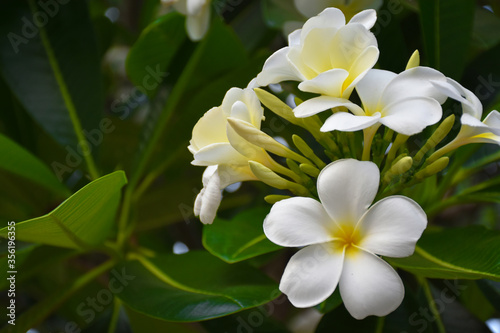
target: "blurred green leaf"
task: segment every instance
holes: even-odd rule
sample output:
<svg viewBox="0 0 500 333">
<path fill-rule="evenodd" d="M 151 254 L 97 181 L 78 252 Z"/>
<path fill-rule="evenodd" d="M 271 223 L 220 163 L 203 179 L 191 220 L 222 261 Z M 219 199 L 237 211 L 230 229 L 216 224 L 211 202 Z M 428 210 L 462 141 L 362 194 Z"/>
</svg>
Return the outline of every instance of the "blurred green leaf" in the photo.
<svg viewBox="0 0 500 333">
<path fill-rule="evenodd" d="M 276 283 L 260 272 L 242 263 L 229 265 L 204 251 L 191 251 L 182 255 L 160 255 L 153 258 L 138 257 L 140 261 L 130 261 L 124 264 L 127 274 L 134 277 L 133 283 L 129 284 L 118 296 L 126 305 L 136 311 L 158 319 L 169 321 L 185 322 L 198 321 L 219 317 L 263 304 L 272 300 L 280 295 Z"/>
<path fill-rule="evenodd" d="M 431 278 L 458 279 L 479 279 L 483 278 L 500 281 L 500 231 L 489 230 L 483 227 L 475 226 L 470 226 L 463 228 L 454 228 L 439 230 L 427 230 L 419 240 L 414 254 L 407 258 L 387 259 L 391 264 L 420 276 Z"/>
<path fill-rule="evenodd" d="M 266 237 L 263 231 L 263 223 L 264 219 L 269 212 L 269 207 L 260 207 L 246 210 L 229 220 L 225 220 L 217 217 L 212 225 L 205 225 L 203 229 L 203 245 L 212 254 L 229 263 L 239 262 L 260 255 L 281 249 L 281 247 L 269 241 Z"/>
<path fill-rule="evenodd" d="M 484 295 L 489 301 L 497 311 L 500 311 L 500 282 L 496 281 L 484 280 L 480 280 L 476 282 L 479 288 L 480 288 Z"/>
<path fill-rule="evenodd" d="M 339 290 L 339 288 L 336 288 L 333 294 L 326 299 L 325 301 L 315 307 L 322 313 L 327 313 L 337 308 L 337 307 L 343 303 Z"/>
<path fill-rule="evenodd" d="M 267 25 L 272 28 L 281 29 L 285 22 L 294 21 L 305 22 L 306 18 L 297 10 L 295 6 L 291 4 L 289 0 L 263 0 L 262 3 L 263 16 Z"/>
<path fill-rule="evenodd" d="M 468 52 L 473 24 L 475 8 L 475 2 L 468 0 L 419 0 L 422 31 L 428 65 L 441 71 L 446 75 L 459 80 L 462 74 Z"/>
<path fill-rule="evenodd" d="M 179 13 L 171 12 L 158 19 L 144 29 L 136 42 L 131 49 L 127 58 L 126 65 L 127 73 L 130 79 L 137 87 L 141 87 L 148 96 L 154 96 L 159 86 L 159 81 L 157 75 L 166 71 L 174 57 L 187 38 L 184 25 L 185 19 Z"/>
<path fill-rule="evenodd" d="M 28 179 L 63 197 L 67 196 L 69 193 L 68 189 L 61 183 L 46 165 L 33 155 L 15 142 L 0 134 L 0 156 L 4 157 L 0 161 L 0 168 Z"/>
<path fill-rule="evenodd" d="M 23 241 L 69 248 L 82 248 L 99 244 L 108 237 L 114 223 L 114 219 L 121 197 L 121 188 L 128 182 L 123 171 L 117 171 L 100 178 L 88 184 L 70 197 L 50 213 L 40 217 L 15 224 L 16 239 Z M 7 226 L 0 230 L 0 236 L 7 237 L 9 231 Z"/>
<path fill-rule="evenodd" d="M 201 332 L 201 329 L 196 329 L 196 324 L 177 323 L 165 321 L 147 316 L 141 313 L 135 311 L 128 307 L 126 307 L 126 312 L 128 316 L 130 323 L 131 328 L 134 333 L 153 332 L 164 332 L 187 333 L 197 333 Z"/>
<path fill-rule="evenodd" d="M 0 39 L 0 71 L 12 91 L 30 115 L 61 145 L 76 147 L 78 142 L 75 125 L 76 119 L 70 118 L 70 110 L 75 111 L 83 130 L 91 131 L 99 128 L 99 122 L 103 108 L 103 98 L 101 85 L 100 62 L 95 37 L 85 1 L 73 1 L 62 4 L 57 2 L 45 3 L 43 8 L 39 7 L 40 2 L 31 1 L 16 1 L 5 3 L 0 11 L 0 32 L 5 38 Z M 39 21 L 44 22 L 39 29 Z M 32 12 L 30 5 L 34 7 Z"/>
<path fill-rule="evenodd" d="M 497 32 L 500 31 L 500 18 L 493 13 L 481 7 L 477 7 L 475 12 L 473 32 L 472 35 L 472 46 L 480 50 L 487 50 L 498 44 L 500 41 L 500 34 Z"/>
<path fill-rule="evenodd" d="M 60 306 L 69 298 L 79 290 L 84 287 L 113 266 L 113 262 L 109 261 L 87 272 L 64 286 L 59 286 L 56 291 L 33 306 L 21 314 L 16 316 L 15 325 L 8 325 L 4 326 L 0 333 L 24 333 L 38 324 Z"/>
</svg>

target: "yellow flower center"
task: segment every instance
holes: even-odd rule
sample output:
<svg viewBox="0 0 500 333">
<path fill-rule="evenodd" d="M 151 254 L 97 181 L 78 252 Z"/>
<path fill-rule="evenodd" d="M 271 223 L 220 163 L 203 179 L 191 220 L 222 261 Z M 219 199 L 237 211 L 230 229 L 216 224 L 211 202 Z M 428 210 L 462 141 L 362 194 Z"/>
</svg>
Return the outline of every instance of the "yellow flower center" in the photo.
<svg viewBox="0 0 500 333">
<path fill-rule="evenodd" d="M 344 251 L 345 248 L 346 255 L 355 253 L 358 250 L 356 246 L 360 243 L 361 239 L 361 235 L 360 231 L 356 229 L 352 224 L 342 224 L 339 228 L 334 235 L 335 241 L 333 241 L 333 249 L 336 251 Z"/>
</svg>

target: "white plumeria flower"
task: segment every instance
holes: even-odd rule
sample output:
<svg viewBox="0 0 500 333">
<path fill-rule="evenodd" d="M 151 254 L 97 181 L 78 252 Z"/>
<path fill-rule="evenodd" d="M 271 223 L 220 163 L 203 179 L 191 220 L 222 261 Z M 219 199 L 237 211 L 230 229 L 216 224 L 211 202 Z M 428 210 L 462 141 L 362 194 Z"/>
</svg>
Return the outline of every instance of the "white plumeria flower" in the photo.
<svg viewBox="0 0 500 333">
<path fill-rule="evenodd" d="M 291 258 L 286 267 L 280 282 L 280 290 L 287 295 L 291 303 L 297 307 L 311 307 L 327 299 L 339 285 L 340 293 L 346 308 L 355 319 L 362 319 L 369 315 L 384 316 L 395 310 L 404 299 L 404 288 L 401 280 L 393 268 L 377 255 L 399 258 L 411 255 L 414 251 L 416 244 L 427 224 L 426 215 L 419 205 L 411 199 L 401 196 L 391 196 L 381 200 L 370 207 L 377 193 L 380 175 L 377 166 L 371 162 L 364 162 L 351 159 L 344 159 L 331 163 L 322 170 L 318 178 L 317 188 L 321 203 L 311 198 L 296 197 L 280 201 L 274 205 L 264 222 L 264 232 L 271 241 L 281 246 L 294 247 L 304 247 Z"/>
<path fill-rule="evenodd" d="M 294 0 L 295 6 L 300 13 L 306 17 L 309 18 L 316 15 L 326 8 L 331 7 L 335 7 L 339 9 L 343 12 L 347 19 L 352 17 L 359 12 L 366 9 L 373 9 L 377 10 L 383 5 L 383 0 Z"/>
<path fill-rule="evenodd" d="M 211 11 L 210 10 L 210 0 L 161 0 L 167 4 L 172 4 L 177 11 L 186 16 L 186 30 L 190 39 L 193 41 L 199 41 L 204 37 L 209 27 Z"/>
<path fill-rule="evenodd" d="M 188 148 L 195 158 L 191 164 L 201 166 L 213 166 L 207 168 L 203 176 L 203 188 L 197 198 L 194 211 L 196 216 L 200 216 L 200 220 L 206 224 L 212 223 L 221 200 L 221 192 L 226 186 L 242 181 L 257 180 L 248 164 L 249 160 L 256 161 L 271 168 L 275 164 L 265 150 L 248 142 L 238 135 L 228 123 L 228 118 L 238 119 L 254 126 L 259 130 L 263 116 L 263 109 L 254 91 L 250 89 L 231 88 L 226 94 L 221 105 L 213 108 L 206 112 L 193 128 L 192 138 Z"/>
<path fill-rule="evenodd" d="M 430 81 L 446 81 L 445 76 L 438 71 L 427 67 L 415 67 L 398 74 L 385 70 L 371 69 L 355 87 L 361 100 L 363 108 L 347 100 L 325 96 L 320 96 L 307 100 L 294 109 L 294 114 L 298 117 L 307 117 L 332 108 L 345 107 L 353 113 L 343 112 L 338 112 L 329 117 L 322 126 L 321 131 L 355 131 L 382 124 L 401 134 L 412 135 L 420 132 L 426 127 L 436 123 L 442 118 L 442 111 L 441 104 L 448 98 L 436 89 Z"/>
<path fill-rule="evenodd" d="M 346 26 L 344 14 L 338 8 L 327 8 L 317 16 L 310 19 L 304 24 L 303 28 L 295 31 L 289 35 L 289 46 L 282 48 L 269 57 L 265 63 L 262 71 L 257 77 L 257 85 L 264 86 L 289 80 L 300 81 L 299 87 L 302 91 L 337 97 L 348 98 L 352 92 L 355 85 L 378 60 L 379 52 L 375 36 L 369 30 L 376 22 L 376 12 L 372 10 L 366 10 L 354 16 Z"/>
<path fill-rule="evenodd" d="M 480 100 L 469 90 L 465 88 L 452 79 L 448 78 L 446 82 L 433 82 L 435 87 L 448 96 L 462 103 L 463 113 L 461 117 L 461 122 L 462 126 L 457 136 L 446 146 L 441 149 L 443 154 L 460 146 L 471 143 L 491 143 L 500 144 L 500 113 L 495 110 L 491 111 L 483 121 L 481 121 L 483 110 Z"/>
</svg>

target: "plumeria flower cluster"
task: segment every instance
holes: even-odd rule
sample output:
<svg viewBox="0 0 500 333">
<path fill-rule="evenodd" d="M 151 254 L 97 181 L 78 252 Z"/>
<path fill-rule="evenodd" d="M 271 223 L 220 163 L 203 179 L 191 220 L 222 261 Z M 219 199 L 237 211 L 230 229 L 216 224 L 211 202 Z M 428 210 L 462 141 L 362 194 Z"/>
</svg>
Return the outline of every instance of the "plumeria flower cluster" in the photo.
<svg viewBox="0 0 500 333">
<path fill-rule="evenodd" d="M 400 194 L 405 190 L 442 171 L 447 167 L 450 154 L 460 146 L 471 143 L 500 143 L 500 114 L 494 110 L 482 121 L 482 107 L 476 95 L 433 68 L 419 66 L 418 51 L 412 55 L 405 70 L 399 73 L 373 68 L 379 56 L 376 38 L 370 31 L 377 19 L 375 10 L 365 10 L 353 16 L 347 23 L 343 12 L 336 8 L 328 8 L 307 21 L 302 28 L 289 34 L 288 45 L 269 57 L 260 73 L 244 89 L 232 88 L 226 94 L 220 106 L 210 109 L 195 125 L 189 148 L 194 157 L 192 164 L 206 167 L 203 177 L 203 188 L 195 199 L 194 212 L 205 225 L 213 223 L 222 198 L 223 189 L 231 184 L 244 181 L 260 181 L 283 192 L 266 196 L 264 200 L 273 205 L 263 224 L 263 230 L 268 239 L 281 246 L 301 248 L 290 260 L 282 276 L 280 289 L 296 307 L 310 307 L 325 301 L 338 287 L 345 306 L 353 317 L 361 319 L 369 315 L 383 316 L 395 310 L 402 302 L 404 295 L 403 283 L 396 272 L 382 257 L 400 258 L 412 255 L 416 244 L 427 225 L 427 216 L 416 201 Z M 263 105 L 290 124 L 309 131 L 318 144 L 311 145 L 298 135 L 291 137 L 296 151 L 260 130 L 265 119 Z M 261 87 L 286 81 L 298 81 L 296 93 L 314 97 L 303 100 L 296 98 L 292 107 Z M 409 153 L 407 139 L 431 126 L 429 139 L 417 152 Z M 442 105 L 448 98 L 461 103 L 463 112 L 460 119 L 443 115 Z M 453 139 L 448 138 L 456 121 L 460 121 L 461 129 Z M 312 147 L 322 146 L 320 153 Z M 438 143 L 444 147 L 436 150 Z"/>
</svg>

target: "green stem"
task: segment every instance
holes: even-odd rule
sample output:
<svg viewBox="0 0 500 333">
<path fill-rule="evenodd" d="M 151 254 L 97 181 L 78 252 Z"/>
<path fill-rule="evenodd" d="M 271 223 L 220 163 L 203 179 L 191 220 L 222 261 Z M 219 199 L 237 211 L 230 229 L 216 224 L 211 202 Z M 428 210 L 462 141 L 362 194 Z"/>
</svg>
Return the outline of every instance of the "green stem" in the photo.
<svg viewBox="0 0 500 333">
<path fill-rule="evenodd" d="M 122 305 L 121 301 L 116 297 L 115 296 L 114 301 L 113 312 L 110 320 L 110 324 L 108 328 L 108 333 L 115 333 L 119 318 L 120 312 Z"/>
<path fill-rule="evenodd" d="M 51 67 L 60 90 L 60 92 L 72 123 L 78 142 L 84 152 L 83 156 L 86 163 L 89 174 L 92 179 L 96 179 L 99 178 L 99 173 L 89 149 L 89 145 L 83 133 L 82 127 L 79 120 L 76 108 L 63 77 L 62 72 L 56 59 L 56 57 L 45 28 L 41 27 L 39 31 L 41 40 L 47 55 Z M 29 4 L 32 15 L 39 11 L 34 1 L 35 0 L 29 0 Z"/>
<path fill-rule="evenodd" d="M 364 161 L 369 161 L 370 159 L 371 147 L 373 139 L 377 131 L 380 126 L 380 124 L 375 124 L 363 130 L 364 138 L 363 148 L 362 159 Z"/>
<path fill-rule="evenodd" d="M 439 312 L 437 308 L 428 282 L 425 278 L 417 276 L 417 278 L 423 289 L 425 295 L 428 301 L 429 307 L 436 321 L 436 324 L 440 333 L 446 333 L 446 330 L 443 323 Z"/>
</svg>

